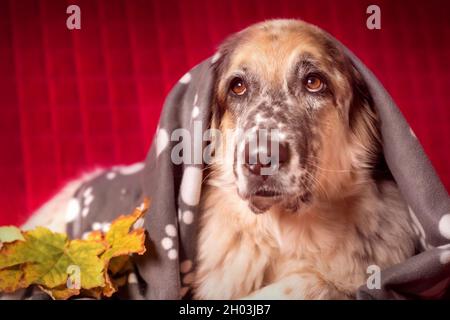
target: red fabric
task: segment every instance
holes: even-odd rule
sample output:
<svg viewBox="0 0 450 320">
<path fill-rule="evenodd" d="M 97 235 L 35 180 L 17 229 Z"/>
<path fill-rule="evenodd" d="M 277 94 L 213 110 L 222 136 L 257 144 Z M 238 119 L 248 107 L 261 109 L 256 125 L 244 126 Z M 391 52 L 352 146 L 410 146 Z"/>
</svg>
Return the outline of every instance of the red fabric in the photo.
<svg viewBox="0 0 450 320">
<path fill-rule="evenodd" d="M 290 1 L 272 0 L 219 1 L 205 0 L 130 0 L 72 0 L 68 1 L 56 0 L 0 0 L 0 182 L 0 225 L 21 223 L 34 210 L 52 195 L 66 182 L 84 171 L 94 167 L 143 160 L 152 138 L 164 98 L 174 83 L 191 67 L 213 53 L 218 44 L 229 34 L 255 22 L 270 18 L 300 18 L 318 25 L 334 35 L 350 48 L 372 69 L 395 99 L 421 141 L 446 186 L 450 188 L 450 141 L 449 110 L 450 44 L 449 1 L 422 1 L 294 0 Z M 366 7 L 374 2 L 381 7 L 382 29 L 373 31 L 366 29 Z M 82 30 L 69 31 L 66 27 L 66 7 L 74 3 L 81 7 Z"/>
</svg>

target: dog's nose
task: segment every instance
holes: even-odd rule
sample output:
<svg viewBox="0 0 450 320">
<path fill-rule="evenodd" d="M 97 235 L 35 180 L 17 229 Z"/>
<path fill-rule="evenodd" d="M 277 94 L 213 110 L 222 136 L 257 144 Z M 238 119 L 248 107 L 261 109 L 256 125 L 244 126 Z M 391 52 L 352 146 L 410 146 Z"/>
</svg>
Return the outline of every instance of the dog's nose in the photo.
<svg viewBox="0 0 450 320">
<path fill-rule="evenodd" d="M 245 161 L 244 165 L 252 175 L 266 176 L 272 173 L 271 169 L 277 169 L 288 163 L 290 157 L 289 146 L 287 143 L 276 141 L 270 141 L 267 146 L 261 145 L 257 145 L 256 148 L 251 148 L 253 147 L 251 143 L 247 142 L 245 146 Z M 268 169 L 265 172 L 264 169 Z"/>
</svg>

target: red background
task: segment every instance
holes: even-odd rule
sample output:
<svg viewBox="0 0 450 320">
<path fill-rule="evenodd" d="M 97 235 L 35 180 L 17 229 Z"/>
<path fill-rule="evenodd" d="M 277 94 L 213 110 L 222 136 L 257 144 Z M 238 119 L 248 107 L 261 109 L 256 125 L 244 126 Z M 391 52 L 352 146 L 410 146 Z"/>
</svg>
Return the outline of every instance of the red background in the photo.
<svg viewBox="0 0 450 320">
<path fill-rule="evenodd" d="M 323 27 L 347 45 L 372 69 L 395 99 L 421 141 L 446 186 L 450 188 L 450 125 L 449 97 L 450 57 L 449 1 L 363 1 L 351 0 L 329 1 L 232 0 L 228 1 L 198 0 L 130 0 L 79 1 L 49 0 L 0 0 L 0 225 L 21 223 L 35 209 L 51 196 L 68 180 L 93 167 L 139 161 L 144 158 L 154 133 L 164 98 L 174 83 L 190 68 L 211 54 L 225 36 L 250 24 L 264 19 L 281 17 L 300 18 Z M 366 29 L 366 9 L 369 4 L 377 4 L 381 7 L 382 29 L 373 31 Z M 66 27 L 66 8 L 70 3 L 81 6 L 81 30 L 69 31 Z"/>
</svg>

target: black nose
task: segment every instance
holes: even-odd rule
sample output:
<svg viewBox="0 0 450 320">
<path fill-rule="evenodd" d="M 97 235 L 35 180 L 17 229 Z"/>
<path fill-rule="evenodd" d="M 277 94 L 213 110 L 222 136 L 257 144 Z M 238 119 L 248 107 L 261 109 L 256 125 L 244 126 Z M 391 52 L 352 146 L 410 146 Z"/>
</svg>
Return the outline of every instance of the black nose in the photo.
<svg viewBox="0 0 450 320">
<path fill-rule="evenodd" d="M 269 140 L 265 143 L 252 144 L 251 142 L 247 142 L 245 146 L 245 161 L 244 165 L 251 174 L 266 177 L 269 175 L 273 174 L 273 170 L 276 170 L 288 163 L 290 157 L 289 144 L 282 142 Z"/>
</svg>

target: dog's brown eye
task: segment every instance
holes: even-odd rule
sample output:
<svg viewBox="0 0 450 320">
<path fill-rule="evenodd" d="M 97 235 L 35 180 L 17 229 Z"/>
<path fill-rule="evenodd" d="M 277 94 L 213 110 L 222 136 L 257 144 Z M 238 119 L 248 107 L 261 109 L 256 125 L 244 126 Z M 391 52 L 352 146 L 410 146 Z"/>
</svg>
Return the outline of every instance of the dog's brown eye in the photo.
<svg viewBox="0 0 450 320">
<path fill-rule="evenodd" d="M 309 92 L 317 92 L 323 89 L 324 85 L 323 81 L 318 77 L 316 76 L 309 76 L 306 78 L 305 85 L 306 87 Z"/>
<path fill-rule="evenodd" d="M 246 92 L 247 88 L 245 83 L 243 79 L 239 78 L 235 78 L 231 83 L 230 88 L 233 93 L 237 95 L 242 95 Z"/>
</svg>

